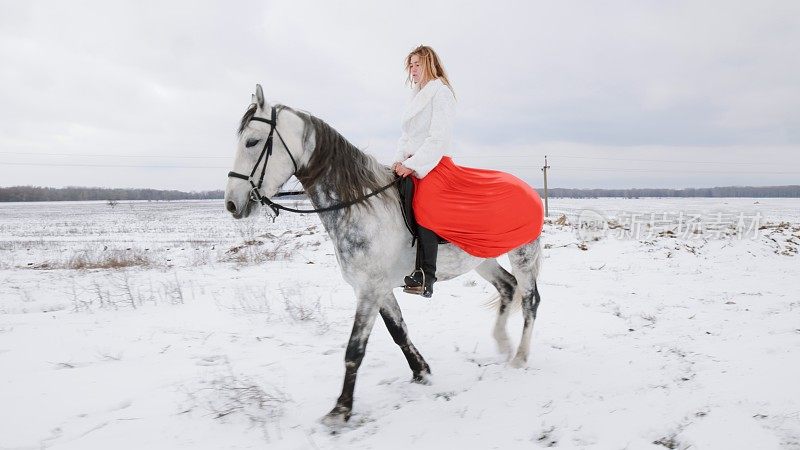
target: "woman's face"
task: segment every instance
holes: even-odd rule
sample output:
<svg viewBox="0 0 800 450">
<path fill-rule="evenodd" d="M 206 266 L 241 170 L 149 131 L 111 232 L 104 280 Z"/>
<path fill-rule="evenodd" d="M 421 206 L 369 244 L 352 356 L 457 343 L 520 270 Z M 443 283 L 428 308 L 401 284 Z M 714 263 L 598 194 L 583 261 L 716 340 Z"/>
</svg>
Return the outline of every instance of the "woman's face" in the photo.
<svg viewBox="0 0 800 450">
<path fill-rule="evenodd" d="M 419 55 L 412 55 L 408 69 L 410 73 L 411 77 L 413 83 L 419 83 L 421 80 L 422 72 L 422 68 L 420 63 L 420 59 Z"/>
</svg>

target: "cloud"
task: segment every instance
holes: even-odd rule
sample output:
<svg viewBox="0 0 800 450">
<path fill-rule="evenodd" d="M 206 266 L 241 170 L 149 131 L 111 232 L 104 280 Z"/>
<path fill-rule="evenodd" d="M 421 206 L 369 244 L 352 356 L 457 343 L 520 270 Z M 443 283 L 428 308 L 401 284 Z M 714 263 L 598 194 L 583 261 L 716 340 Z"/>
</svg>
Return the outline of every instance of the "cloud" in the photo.
<svg viewBox="0 0 800 450">
<path fill-rule="evenodd" d="M 658 171 L 658 164 L 638 165 L 635 155 L 679 155 L 686 160 L 717 159 L 724 163 L 733 149 L 743 156 L 736 161 L 760 162 L 766 155 L 782 167 L 800 167 L 800 60 L 788 56 L 800 53 L 800 31 L 791 20 L 800 14 L 800 3 L 786 0 L 762 2 L 618 2 L 614 3 L 534 2 L 320 2 L 68 2 L 7 3 L 0 21 L 0 148 L 6 163 L 46 163 L 202 166 L 209 169 L 115 168 L 0 165 L 1 184 L 92 185 L 195 189 L 220 188 L 235 145 L 235 129 L 256 82 L 261 82 L 269 99 L 307 110 L 327 121 L 355 144 L 389 163 L 399 131 L 399 119 L 408 95 L 401 60 L 418 43 L 432 44 L 443 58 L 460 103 L 453 154 L 469 154 L 473 163 L 513 171 L 521 165 L 540 166 L 542 156 L 556 148 L 585 156 L 617 158 L 615 166 L 631 169 L 609 176 L 607 172 L 573 170 L 554 176 L 558 186 L 643 186 L 784 183 L 789 175 L 763 173 L 758 179 L 734 172 L 725 163 L 694 175 L 687 163 L 682 176 Z M 493 160 L 489 155 L 515 153 L 519 158 Z M 632 171 L 651 167 L 652 177 Z M 186 156 L 212 156 L 208 159 L 177 158 Z M 105 154 L 104 158 L 76 155 Z M 47 152 L 66 156 L 38 156 Z"/>
</svg>

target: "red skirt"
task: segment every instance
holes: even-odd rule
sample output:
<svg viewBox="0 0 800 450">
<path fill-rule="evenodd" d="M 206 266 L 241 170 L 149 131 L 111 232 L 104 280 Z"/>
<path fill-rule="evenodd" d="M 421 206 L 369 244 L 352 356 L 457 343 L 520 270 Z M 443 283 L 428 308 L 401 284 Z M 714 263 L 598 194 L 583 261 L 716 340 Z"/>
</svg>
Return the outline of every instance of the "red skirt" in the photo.
<svg viewBox="0 0 800 450">
<path fill-rule="evenodd" d="M 417 222 L 472 255 L 486 258 L 499 256 L 521 245 L 532 241 L 539 237 L 543 226 L 543 205 L 538 193 L 526 183 L 513 175 L 498 171 L 464 167 L 455 165 L 450 157 L 445 156 L 434 169 L 421 179 L 411 176 L 415 186 L 413 208 Z"/>
</svg>

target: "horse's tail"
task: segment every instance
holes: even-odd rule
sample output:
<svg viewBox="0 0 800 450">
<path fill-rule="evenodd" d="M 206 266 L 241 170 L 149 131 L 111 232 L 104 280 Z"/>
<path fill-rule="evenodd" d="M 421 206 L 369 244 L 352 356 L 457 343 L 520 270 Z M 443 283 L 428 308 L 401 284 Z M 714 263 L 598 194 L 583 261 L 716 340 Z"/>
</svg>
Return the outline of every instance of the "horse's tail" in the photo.
<svg viewBox="0 0 800 450">
<path fill-rule="evenodd" d="M 521 308 L 521 294 L 520 290 L 515 288 L 513 296 L 508 308 L 509 313 L 513 313 L 519 311 Z M 500 305 L 500 301 L 501 297 L 499 293 L 496 293 L 488 299 L 486 301 L 483 305 L 484 308 L 492 310 L 497 311 Z"/>
</svg>

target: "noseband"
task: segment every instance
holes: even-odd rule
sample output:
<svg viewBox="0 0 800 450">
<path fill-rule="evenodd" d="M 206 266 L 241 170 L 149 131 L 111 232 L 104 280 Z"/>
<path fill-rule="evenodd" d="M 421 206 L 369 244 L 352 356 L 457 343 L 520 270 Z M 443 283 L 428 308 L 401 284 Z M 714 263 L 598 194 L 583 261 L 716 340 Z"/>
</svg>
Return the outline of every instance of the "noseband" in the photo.
<svg viewBox="0 0 800 450">
<path fill-rule="evenodd" d="M 248 198 L 263 205 L 270 206 L 276 218 L 281 210 L 298 213 L 315 213 L 336 210 L 351 206 L 384 191 L 399 181 L 399 177 L 390 183 L 375 191 L 351 201 L 332 205 L 324 208 L 303 210 L 291 208 L 275 203 L 270 199 L 260 193 L 268 162 L 273 150 L 273 133 L 277 133 L 293 164 L 294 169 L 293 176 L 298 172 L 298 167 L 293 156 L 277 128 L 277 112 L 274 105 L 271 109 L 271 119 L 265 119 L 258 117 L 253 117 L 249 120 L 264 122 L 271 126 L 269 133 L 258 159 L 249 176 L 232 171 L 227 174 L 229 178 L 237 178 L 250 182 L 251 190 Z M 252 181 L 263 158 L 264 162 L 257 184 Z M 276 194 L 277 197 L 289 195 L 297 195 L 305 192 L 284 192 Z"/>
</svg>

